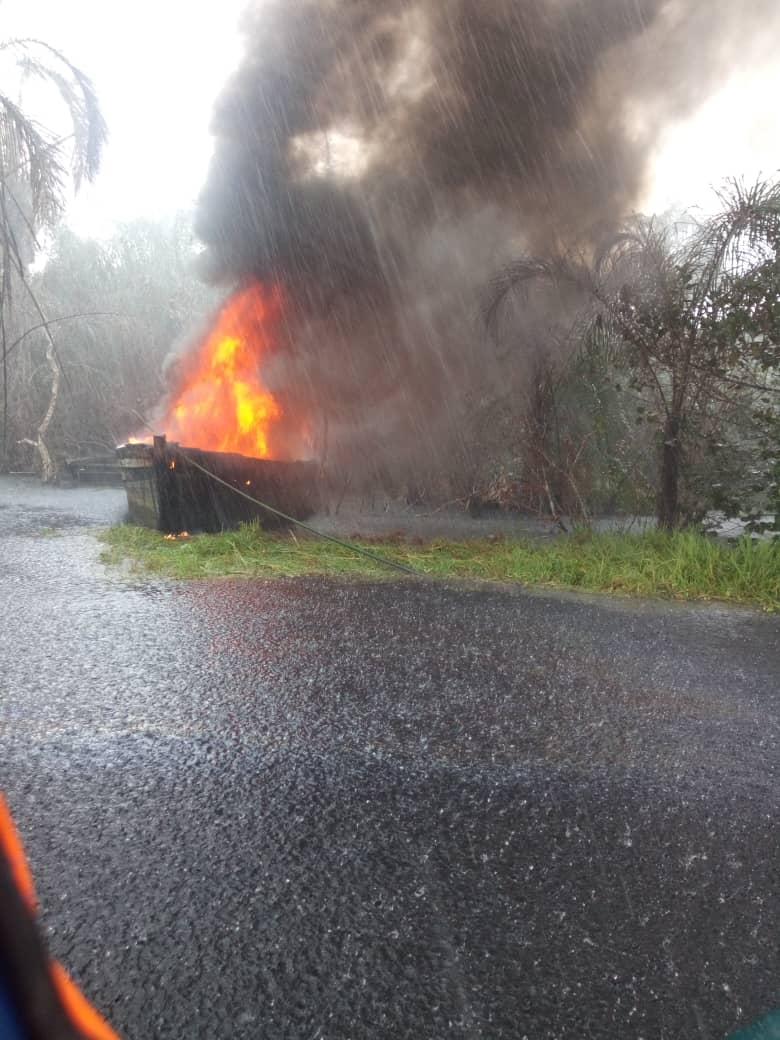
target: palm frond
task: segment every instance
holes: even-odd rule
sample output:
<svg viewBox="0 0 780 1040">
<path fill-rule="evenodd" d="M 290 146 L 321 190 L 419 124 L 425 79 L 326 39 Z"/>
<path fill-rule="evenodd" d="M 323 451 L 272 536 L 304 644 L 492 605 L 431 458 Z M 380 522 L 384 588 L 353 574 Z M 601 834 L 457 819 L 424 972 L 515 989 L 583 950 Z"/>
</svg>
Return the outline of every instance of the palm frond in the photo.
<svg viewBox="0 0 780 1040">
<path fill-rule="evenodd" d="M 70 114 L 73 130 L 72 136 L 58 138 L 27 115 L 19 104 L 6 93 L 0 94 L 0 175 L 5 190 L 33 238 L 37 227 L 54 223 L 62 211 L 67 177 L 65 144 L 73 140 L 70 179 L 77 189 L 84 178 L 94 178 L 106 136 L 106 128 L 91 81 L 60 52 L 42 41 L 33 39 L 11 39 L 0 42 L 0 51 L 10 53 L 23 77 L 35 76 L 52 84 L 60 94 Z M 11 188 L 24 186 L 22 203 Z M 8 239 L 6 227 L 3 238 Z"/>
<path fill-rule="evenodd" d="M 29 188 L 33 214 L 46 222 L 55 220 L 61 210 L 64 185 L 64 170 L 58 149 L 53 146 L 51 135 L 36 123 L 27 117 L 17 104 L 4 94 L 0 94 L 0 172 L 6 181 L 11 171 L 22 171 L 22 176 Z"/>
<path fill-rule="evenodd" d="M 501 311 L 508 298 L 518 291 L 525 291 L 532 282 L 544 281 L 555 286 L 564 286 L 581 290 L 585 293 L 592 293 L 594 288 L 592 273 L 585 264 L 568 256 L 559 256 L 548 259 L 529 256 L 522 256 L 509 263 L 491 280 L 484 295 L 482 307 L 483 318 L 489 331 L 495 336 Z"/>
<path fill-rule="evenodd" d="M 649 289 L 656 291 L 659 286 L 673 286 L 679 282 L 680 258 L 675 231 L 654 218 L 633 217 L 620 229 L 604 237 L 596 244 L 593 263 L 599 281 L 608 292 L 615 293 L 629 283 L 640 296 Z"/>
<path fill-rule="evenodd" d="M 107 127 L 102 115 L 94 87 L 89 77 L 66 57 L 63 53 L 44 41 L 33 38 L 5 40 L 0 49 L 10 51 L 24 76 L 34 76 L 51 83 L 59 92 L 69 112 L 74 132 L 74 143 L 71 174 L 77 190 L 83 179 L 92 180 L 98 171 L 102 149 L 107 139 Z"/>
<path fill-rule="evenodd" d="M 696 244 L 703 269 L 707 267 L 710 282 L 716 282 L 720 276 L 738 274 L 780 251 L 780 181 L 760 179 L 750 185 L 739 179 L 731 179 L 717 194 L 721 205 L 719 212 L 705 223 Z"/>
<path fill-rule="evenodd" d="M 637 214 L 623 223 L 620 227 L 604 230 L 597 238 L 593 254 L 593 267 L 602 277 L 610 268 L 627 263 L 634 263 L 637 256 L 643 253 L 652 237 L 653 231 L 653 222 Z"/>
</svg>

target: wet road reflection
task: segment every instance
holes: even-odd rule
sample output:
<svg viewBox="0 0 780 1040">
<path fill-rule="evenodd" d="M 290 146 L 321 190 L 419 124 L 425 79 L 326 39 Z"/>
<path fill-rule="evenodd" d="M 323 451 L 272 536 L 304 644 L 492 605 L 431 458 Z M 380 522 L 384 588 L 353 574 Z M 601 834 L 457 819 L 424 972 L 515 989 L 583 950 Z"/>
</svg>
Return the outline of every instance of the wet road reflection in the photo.
<svg viewBox="0 0 780 1040">
<path fill-rule="evenodd" d="M 124 578 L 103 568 L 89 526 L 112 510 L 107 498 L 99 509 L 48 507 L 45 535 L 34 510 L 4 528 L 0 579 L 7 608 L 0 654 L 2 780 L 30 850 L 52 948 L 126 1037 L 641 1037 L 720 1036 L 778 1003 L 778 772 L 780 627 L 775 618 L 711 607 L 680 608 L 416 583 L 342 585 L 316 580 L 178 585 Z"/>
</svg>

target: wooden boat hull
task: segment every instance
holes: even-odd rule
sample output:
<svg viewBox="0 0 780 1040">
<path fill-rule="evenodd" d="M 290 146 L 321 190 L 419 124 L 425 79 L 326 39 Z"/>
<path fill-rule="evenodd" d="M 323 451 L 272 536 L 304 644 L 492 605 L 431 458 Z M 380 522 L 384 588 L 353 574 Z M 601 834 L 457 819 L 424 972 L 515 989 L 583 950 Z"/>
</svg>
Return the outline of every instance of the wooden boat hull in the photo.
<svg viewBox="0 0 780 1040">
<path fill-rule="evenodd" d="M 257 521 L 267 528 L 277 528 L 288 523 L 232 490 L 237 489 L 298 520 L 304 520 L 315 512 L 318 506 L 318 476 L 316 463 L 308 461 L 284 462 L 253 458 L 237 454 L 205 451 L 194 448 L 181 448 L 174 442 L 168 443 L 164 437 L 154 437 L 154 444 L 136 443 L 122 445 L 117 451 L 131 521 L 168 533 L 218 532 L 235 528 L 243 522 Z M 225 481 L 229 487 L 216 481 L 197 468 L 192 462 Z"/>
</svg>

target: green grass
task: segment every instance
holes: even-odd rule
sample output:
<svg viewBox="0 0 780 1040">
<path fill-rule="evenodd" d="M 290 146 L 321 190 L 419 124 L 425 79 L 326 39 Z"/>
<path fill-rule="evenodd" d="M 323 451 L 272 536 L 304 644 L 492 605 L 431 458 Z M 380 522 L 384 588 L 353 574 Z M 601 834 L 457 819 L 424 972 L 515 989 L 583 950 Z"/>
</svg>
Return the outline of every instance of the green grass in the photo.
<svg viewBox="0 0 780 1040">
<path fill-rule="evenodd" d="M 551 540 L 498 538 L 461 541 L 437 540 L 421 543 L 393 539 L 382 543 L 370 539 L 369 550 L 409 566 L 424 575 L 437 578 L 467 578 L 652 597 L 719 600 L 756 605 L 772 611 L 780 608 L 780 543 L 740 541 L 730 546 L 691 532 L 628 534 L 584 532 Z M 152 530 L 125 524 L 102 532 L 104 562 L 116 564 L 129 559 L 136 568 L 178 578 L 205 578 L 223 576 L 287 577 L 308 574 L 379 577 L 394 574 L 380 565 L 327 542 L 299 534 L 271 534 L 252 524 L 223 534 L 169 539 Z"/>
</svg>

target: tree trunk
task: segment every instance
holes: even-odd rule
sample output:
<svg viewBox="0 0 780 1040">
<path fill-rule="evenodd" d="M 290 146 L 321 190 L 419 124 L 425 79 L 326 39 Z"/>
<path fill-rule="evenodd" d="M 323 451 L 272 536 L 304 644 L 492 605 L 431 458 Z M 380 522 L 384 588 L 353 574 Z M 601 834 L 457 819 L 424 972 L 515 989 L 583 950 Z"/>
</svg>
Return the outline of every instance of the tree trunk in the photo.
<svg viewBox="0 0 780 1040">
<path fill-rule="evenodd" d="M 5 325 L 1 315 L 0 322 L 2 322 L 2 369 L 3 391 L 2 414 L 2 451 L 0 455 L 0 472 L 6 473 L 9 467 L 8 430 L 9 423 L 8 377 L 7 348 L 5 332 Z M 3 305 L 0 299 L 0 311 Z"/>
<path fill-rule="evenodd" d="M 56 476 L 56 466 L 48 449 L 45 438 L 56 408 L 60 385 L 60 368 L 56 358 L 53 345 L 51 341 L 47 344 L 46 357 L 52 376 L 50 400 L 47 411 L 38 428 L 36 446 L 41 462 L 41 475 L 44 482 L 52 482 Z"/>
<path fill-rule="evenodd" d="M 678 415 L 669 415 L 666 420 L 663 433 L 663 442 L 661 446 L 659 490 L 657 501 L 657 522 L 659 528 L 670 530 L 677 527 L 679 518 L 680 437 L 681 420 Z"/>
<path fill-rule="evenodd" d="M 2 351 L 2 377 L 3 381 L 2 424 L 2 454 L 0 458 L 0 472 L 8 472 L 10 453 L 8 443 L 9 417 L 8 374 L 8 351 L 6 313 L 6 305 L 9 297 L 8 274 L 8 258 L 4 254 L 0 262 L 2 270 L 0 274 L 0 344 Z"/>
</svg>

